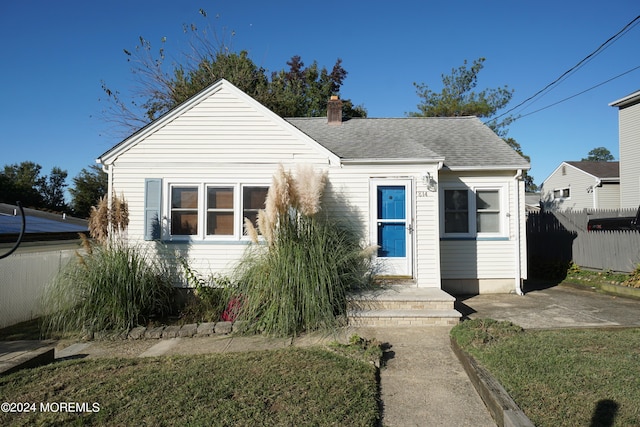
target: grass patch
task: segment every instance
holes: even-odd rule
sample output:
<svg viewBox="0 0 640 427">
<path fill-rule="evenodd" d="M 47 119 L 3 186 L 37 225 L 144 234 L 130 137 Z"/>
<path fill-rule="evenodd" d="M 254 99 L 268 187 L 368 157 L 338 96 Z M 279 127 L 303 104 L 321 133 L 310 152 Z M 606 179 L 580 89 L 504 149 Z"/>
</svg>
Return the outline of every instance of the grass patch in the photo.
<svg viewBox="0 0 640 427">
<path fill-rule="evenodd" d="M 374 366 L 318 348 L 289 348 L 282 350 L 229 354 L 153 358 L 149 359 L 100 359 L 62 362 L 34 369 L 22 371 L 0 378 L 0 393 L 4 401 L 25 402 L 97 402 L 100 406 L 100 412 L 79 414 L 55 413 L 0 413 L 0 425 L 213 425 L 244 426 L 267 425 L 330 425 L 377 426 L 379 416 L 376 371 Z"/>
<path fill-rule="evenodd" d="M 627 281 L 632 275 L 621 273 L 616 273 L 608 270 L 602 271 L 594 271 L 583 269 L 573 263 L 568 269 L 565 281 L 592 286 L 604 283 L 625 286 Z"/>
<path fill-rule="evenodd" d="M 527 331 L 489 340 L 483 344 L 478 340 L 464 338 L 475 335 L 482 336 L 487 330 L 482 324 L 473 324 L 469 321 L 452 328 L 452 335 L 465 350 L 471 354 L 496 377 L 536 426 L 565 426 L 592 425 L 623 426 L 640 425 L 640 366 L 640 329 Z M 465 331 L 479 329 L 474 333 Z"/>
</svg>

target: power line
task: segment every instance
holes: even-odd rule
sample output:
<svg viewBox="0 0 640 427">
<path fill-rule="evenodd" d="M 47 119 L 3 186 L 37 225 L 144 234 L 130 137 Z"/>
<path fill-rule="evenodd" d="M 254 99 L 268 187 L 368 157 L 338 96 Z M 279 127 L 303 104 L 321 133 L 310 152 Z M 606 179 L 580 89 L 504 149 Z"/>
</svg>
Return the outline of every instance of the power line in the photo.
<svg viewBox="0 0 640 427">
<path fill-rule="evenodd" d="M 640 14 L 627 24 L 619 31 L 599 46 L 599 47 L 553 81 L 537 92 L 514 107 L 511 108 L 497 117 L 491 119 L 492 122 L 506 115 L 520 107 L 526 103 L 537 97 L 548 89 L 560 82 L 564 78 L 594 57 L 608 45 L 617 39 L 621 34 L 626 32 L 630 27 L 635 25 L 640 19 Z M 526 115 L 532 114 L 531 112 Z"/>
<path fill-rule="evenodd" d="M 518 119 L 524 117 L 528 116 L 533 114 L 544 110 L 559 104 L 573 98 L 583 94 L 603 85 L 632 72 L 636 70 L 640 69 L 640 66 L 637 66 L 620 74 L 600 83 L 580 92 L 570 96 L 551 104 L 544 107 L 523 115 L 519 116 Z"/>
</svg>

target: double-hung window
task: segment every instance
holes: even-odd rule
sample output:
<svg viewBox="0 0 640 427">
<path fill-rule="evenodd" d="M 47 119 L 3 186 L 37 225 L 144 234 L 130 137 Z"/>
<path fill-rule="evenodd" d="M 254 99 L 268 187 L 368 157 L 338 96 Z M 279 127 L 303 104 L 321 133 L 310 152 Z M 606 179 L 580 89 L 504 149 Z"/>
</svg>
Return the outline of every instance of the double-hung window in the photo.
<svg viewBox="0 0 640 427">
<path fill-rule="evenodd" d="M 506 237 L 505 191 L 503 187 L 467 187 L 463 188 L 452 188 L 443 190 L 442 210 L 443 214 L 442 234 L 445 238 Z"/>
<path fill-rule="evenodd" d="M 235 215 L 234 210 L 234 187 L 225 187 L 211 186 L 207 188 L 207 202 L 206 233 L 207 236 L 233 236 L 234 234 Z"/>
<path fill-rule="evenodd" d="M 240 183 L 223 183 L 177 184 L 168 183 L 168 190 L 168 222 L 169 226 L 165 236 L 172 240 L 238 240 L 245 239 L 244 218 L 247 218 L 256 225 L 259 210 L 264 209 L 268 186 L 251 184 L 247 185 Z"/>
</svg>

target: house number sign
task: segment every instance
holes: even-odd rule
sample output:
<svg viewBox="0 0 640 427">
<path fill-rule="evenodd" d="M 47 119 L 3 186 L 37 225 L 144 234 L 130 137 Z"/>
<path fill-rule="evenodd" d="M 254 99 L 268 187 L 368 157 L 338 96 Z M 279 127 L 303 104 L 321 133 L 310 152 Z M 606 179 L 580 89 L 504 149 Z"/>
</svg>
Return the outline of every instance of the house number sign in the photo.
<svg viewBox="0 0 640 427">
<path fill-rule="evenodd" d="M 420 198 L 428 197 L 428 191 L 417 191 L 417 197 L 422 197 Z"/>
</svg>

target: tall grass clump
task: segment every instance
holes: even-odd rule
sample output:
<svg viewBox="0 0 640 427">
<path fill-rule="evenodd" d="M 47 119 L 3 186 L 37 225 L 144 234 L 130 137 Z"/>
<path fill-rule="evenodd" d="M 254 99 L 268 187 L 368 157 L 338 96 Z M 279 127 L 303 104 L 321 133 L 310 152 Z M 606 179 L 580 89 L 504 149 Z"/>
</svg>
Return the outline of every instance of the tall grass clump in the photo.
<svg viewBox="0 0 640 427">
<path fill-rule="evenodd" d="M 49 334 L 56 332 L 78 332 L 88 329 L 92 331 L 112 330 L 116 331 L 125 330 L 147 321 L 150 317 L 163 315 L 169 312 L 173 288 L 171 281 L 171 275 L 165 265 L 147 253 L 143 248 L 129 245 L 120 233 L 126 229 L 126 223 L 113 223 L 115 213 L 108 215 L 92 216 L 89 228 L 91 233 L 95 230 L 102 230 L 93 242 L 83 237 L 83 251 L 76 253 L 77 257 L 61 270 L 47 290 L 44 297 L 44 306 L 47 314 L 44 319 L 44 333 Z M 126 207 L 124 201 L 112 205 L 112 209 Z M 127 216 L 121 216 L 119 221 L 124 221 Z M 96 224 L 106 220 L 109 224 Z M 93 212 L 100 212 L 100 207 Z"/>
<path fill-rule="evenodd" d="M 245 221 L 247 232 L 257 244 L 251 245 L 236 269 L 237 296 L 242 302 L 238 319 L 244 321 L 250 331 L 259 331 L 270 335 L 283 336 L 294 335 L 302 331 L 336 328 L 344 317 L 349 289 L 366 285 L 372 251 L 361 247 L 360 237 L 355 230 L 344 227 L 321 212 L 320 204 L 326 181 L 326 174 L 314 172 L 311 167 L 298 169 L 296 177 L 280 166 L 269 190 L 265 204 L 265 209 L 259 212 L 257 230 L 250 221 Z"/>
</svg>

